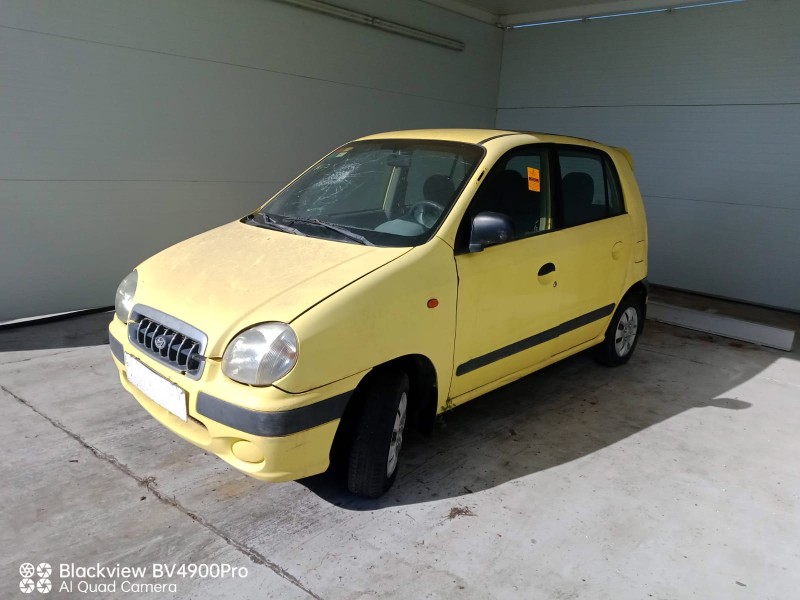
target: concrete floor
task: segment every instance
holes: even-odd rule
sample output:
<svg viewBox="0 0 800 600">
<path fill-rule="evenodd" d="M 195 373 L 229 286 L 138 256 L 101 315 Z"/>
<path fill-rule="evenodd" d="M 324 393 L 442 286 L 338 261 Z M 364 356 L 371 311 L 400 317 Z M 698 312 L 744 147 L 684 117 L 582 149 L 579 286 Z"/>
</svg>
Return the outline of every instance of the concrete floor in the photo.
<svg viewBox="0 0 800 600">
<path fill-rule="evenodd" d="M 0 597 L 19 597 L 19 563 L 53 563 L 52 597 L 243 598 L 505 598 L 674 599 L 791 598 L 800 590 L 800 354 L 775 351 L 650 322 L 630 365 L 617 369 L 600 368 L 588 356 L 579 355 L 446 414 L 433 438 L 411 438 L 396 486 L 379 501 L 354 500 L 329 476 L 284 484 L 262 485 L 172 435 L 146 414 L 120 387 L 105 340 L 108 313 L 0 332 L 0 396 L 6 417 L 0 421 L 0 476 L 0 547 L 2 551 Z M 59 564 L 149 567 L 153 563 L 224 563 L 248 569 L 247 577 L 234 579 L 176 578 L 176 593 L 127 594 L 119 590 L 86 594 L 60 593 Z M 800 331 L 800 316 L 774 312 L 772 319 Z"/>
</svg>

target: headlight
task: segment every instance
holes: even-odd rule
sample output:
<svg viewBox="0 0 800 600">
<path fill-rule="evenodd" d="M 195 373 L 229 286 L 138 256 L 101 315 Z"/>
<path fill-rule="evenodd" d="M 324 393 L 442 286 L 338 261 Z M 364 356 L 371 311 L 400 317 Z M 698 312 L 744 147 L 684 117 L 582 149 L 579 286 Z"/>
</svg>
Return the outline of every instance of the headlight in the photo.
<svg viewBox="0 0 800 600">
<path fill-rule="evenodd" d="M 137 288 L 138 276 L 135 270 L 124 278 L 117 288 L 115 302 L 115 311 L 118 318 L 124 322 L 128 321 L 133 304 L 133 299 Z"/>
<path fill-rule="evenodd" d="M 284 323 L 272 322 L 256 326 L 241 333 L 231 341 L 224 353 L 222 363 L 222 370 L 225 375 L 238 382 L 257 386 L 267 386 L 286 375 L 296 364 L 298 352 L 298 343 L 296 335 L 290 327 Z"/>
</svg>

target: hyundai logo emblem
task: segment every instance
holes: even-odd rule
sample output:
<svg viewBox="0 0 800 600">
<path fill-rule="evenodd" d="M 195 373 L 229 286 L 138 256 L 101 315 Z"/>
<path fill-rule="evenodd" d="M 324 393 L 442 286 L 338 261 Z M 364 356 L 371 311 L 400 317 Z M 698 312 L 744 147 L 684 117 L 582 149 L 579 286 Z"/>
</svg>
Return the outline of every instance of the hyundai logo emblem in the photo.
<svg viewBox="0 0 800 600">
<path fill-rule="evenodd" d="M 155 338 L 154 344 L 156 348 L 156 349 L 161 350 L 166 346 L 167 342 L 167 340 L 165 336 L 161 335 Z"/>
</svg>

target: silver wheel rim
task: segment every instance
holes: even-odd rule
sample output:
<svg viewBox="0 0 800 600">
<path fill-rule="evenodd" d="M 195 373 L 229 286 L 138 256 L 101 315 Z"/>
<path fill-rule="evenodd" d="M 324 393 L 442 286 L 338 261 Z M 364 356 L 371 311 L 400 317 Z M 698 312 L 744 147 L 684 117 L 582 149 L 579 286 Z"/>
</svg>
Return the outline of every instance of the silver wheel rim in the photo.
<svg viewBox="0 0 800 600">
<path fill-rule="evenodd" d="M 615 334 L 615 349 L 618 356 L 623 357 L 629 354 L 632 349 L 638 330 L 638 314 L 635 308 L 629 306 L 622 314 L 618 322 Z"/>
<path fill-rule="evenodd" d="M 400 451 L 403 439 L 403 432 L 406 421 L 407 407 L 407 395 L 404 391 L 401 396 L 395 416 L 394 424 L 389 449 L 387 464 L 387 476 L 391 476 L 394 472 L 397 466 Z"/>
</svg>

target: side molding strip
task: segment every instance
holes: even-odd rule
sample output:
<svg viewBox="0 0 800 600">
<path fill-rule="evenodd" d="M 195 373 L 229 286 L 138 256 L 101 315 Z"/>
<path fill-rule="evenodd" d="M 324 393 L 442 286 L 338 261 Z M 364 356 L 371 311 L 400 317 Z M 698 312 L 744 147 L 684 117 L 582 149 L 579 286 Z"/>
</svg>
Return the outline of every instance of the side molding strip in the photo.
<svg viewBox="0 0 800 600">
<path fill-rule="evenodd" d="M 584 326 L 612 314 L 615 308 L 615 304 L 610 304 L 601 308 L 565 322 L 555 327 L 488 353 L 484 355 L 470 360 L 458 366 L 456 370 L 456 375 L 461 376 L 497 361 L 556 338 L 561 335 Z"/>
<path fill-rule="evenodd" d="M 201 392 L 198 395 L 196 409 L 199 414 L 217 422 L 254 435 L 269 437 L 286 436 L 321 425 L 340 418 L 343 414 L 352 392 L 342 394 L 299 408 L 282 411 L 255 411 L 232 404 Z"/>
</svg>

